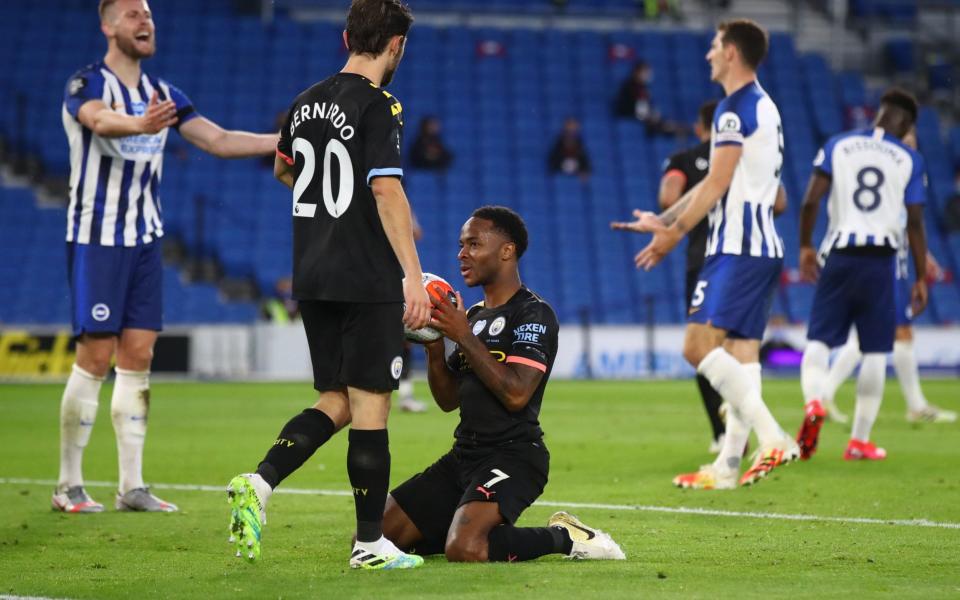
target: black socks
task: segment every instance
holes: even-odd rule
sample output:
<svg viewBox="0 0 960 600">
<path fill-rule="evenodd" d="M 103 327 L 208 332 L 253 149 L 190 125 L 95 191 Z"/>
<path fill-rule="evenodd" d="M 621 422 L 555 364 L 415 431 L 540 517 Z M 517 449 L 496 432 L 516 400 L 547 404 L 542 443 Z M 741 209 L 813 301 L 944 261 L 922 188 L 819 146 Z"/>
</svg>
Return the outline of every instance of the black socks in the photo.
<svg viewBox="0 0 960 600">
<path fill-rule="evenodd" d="M 273 488 L 301 466 L 322 445 L 332 437 L 336 428 L 331 419 L 324 412 L 310 407 L 297 415 L 285 425 L 274 445 L 267 453 L 263 461 L 259 464 L 256 472 Z"/>
<path fill-rule="evenodd" d="M 347 456 L 347 469 L 354 496 L 357 522 L 357 542 L 374 542 L 382 536 L 382 518 L 389 484 L 390 466 L 390 459 L 387 430 L 360 430 L 350 429 L 349 434 L 349 444 Z"/>
<path fill-rule="evenodd" d="M 518 528 L 508 524 L 502 524 L 492 529 L 488 535 L 488 562 L 509 562 L 531 560 L 547 554 L 558 553 L 568 555 L 572 549 L 572 541 L 566 529 L 559 527 Z"/>
</svg>

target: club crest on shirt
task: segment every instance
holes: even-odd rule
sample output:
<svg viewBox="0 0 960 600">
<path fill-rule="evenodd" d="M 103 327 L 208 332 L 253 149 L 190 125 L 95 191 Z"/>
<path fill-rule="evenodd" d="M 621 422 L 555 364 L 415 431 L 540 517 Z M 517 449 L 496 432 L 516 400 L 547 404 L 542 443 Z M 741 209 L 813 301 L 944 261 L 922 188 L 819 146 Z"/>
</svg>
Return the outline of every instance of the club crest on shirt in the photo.
<svg viewBox="0 0 960 600">
<path fill-rule="evenodd" d="M 488 334 L 492 336 L 496 336 L 502 332 L 505 326 L 505 317 L 501 316 L 495 319 L 491 324 L 488 330 Z"/>
<path fill-rule="evenodd" d="M 472 333 L 475 335 L 479 335 L 485 327 L 487 323 L 486 319 L 481 319 L 475 323 L 472 329 Z"/>
<path fill-rule="evenodd" d="M 131 102 L 130 107 L 134 116 L 142 116 L 146 111 L 146 103 L 139 101 Z"/>
<path fill-rule="evenodd" d="M 86 87 L 87 82 L 85 78 L 81 77 L 78 77 L 71 80 L 68 85 L 68 94 L 72 96 L 76 95 Z"/>
<path fill-rule="evenodd" d="M 702 157 L 698 157 L 695 161 L 695 166 L 698 170 L 703 171 L 708 169 L 709 165 L 709 161 Z"/>
</svg>

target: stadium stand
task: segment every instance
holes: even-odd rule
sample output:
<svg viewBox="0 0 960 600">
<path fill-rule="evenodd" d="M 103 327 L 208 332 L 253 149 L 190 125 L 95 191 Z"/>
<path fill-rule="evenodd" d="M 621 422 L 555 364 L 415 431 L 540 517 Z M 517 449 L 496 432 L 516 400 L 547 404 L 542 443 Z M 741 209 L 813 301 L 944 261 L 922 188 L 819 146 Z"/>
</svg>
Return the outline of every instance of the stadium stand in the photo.
<svg viewBox="0 0 960 600">
<path fill-rule="evenodd" d="M 455 279 L 458 228 L 471 209 L 486 202 L 516 206 L 531 227 L 531 248 L 523 266 L 526 283 L 552 300 L 563 322 L 577 321 L 585 310 L 596 323 L 639 322 L 651 315 L 659 322 L 682 321 L 683 262 L 679 251 L 652 273 L 635 273 L 631 260 L 646 238 L 610 234 L 608 222 L 628 216 L 632 208 L 654 209 L 660 165 L 668 155 L 694 140 L 647 136 L 641 123 L 612 117 L 612 98 L 637 57 L 653 66 L 652 97 L 665 118 L 692 122 L 700 102 L 721 92 L 708 81 L 705 55 L 711 33 L 678 29 L 609 32 L 417 26 L 409 40 L 405 61 L 391 90 L 403 103 L 409 143 L 422 116 L 439 115 L 455 161 L 446 174 L 407 171 L 406 188 L 426 235 L 420 245 L 424 269 Z M 145 67 L 183 89 L 202 112 L 227 127 L 268 130 L 298 91 L 341 67 L 340 26 L 322 21 L 298 23 L 282 15 L 265 27 L 256 17 L 235 15 L 230 0 L 157 2 L 158 53 Z M 167 236 L 179 240 L 193 257 L 216 259 L 227 276 L 252 279 L 264 294 L 290 269 L 290 198 L 261 160 L 225 161 L 208 157 L 172 135 L 161 190 Z M 66 0 L 54 8 L 47 3 L 0 4 L 0 53 L 10 61 L 0 73 L 0 134 L 15 152 L 39 156 L 48 174 L 67 173 L 67 146 L 61 123 L 62 90 L 72 71 L 103 56 L 104 43 L 86 1 Z M 874 102 L 860 74 L 834 72 L 821 55 L 797 53 L 791 36 L 776 32 L 760 80 L 781 107 L 787 147 L 783 178 L 791 203 L 777 225 L 787 247 L 785 284 L 775 310 L 792 322 L 806 319 L 814 288 L 790 282 L 797 260 L 799 204 L 817 147 L 829 136 L 843 129 L 846 108 Z M 29 190 L 0 187 L 0 280 L 0 323 L 63 323 L 69 318 L 64 267 L 62 210 L 36 208 Z M 940 213 L 953 191 L 954 165 L 960 164 L 960 129 L 953 129 L 946 140 L 935 111 L 924 109 L 918 129 L 921 150 L 927 159 L 931 190 L 928 223 L 930 248 L 953 274 L 960 268 L 960 236 L 945 234 Z M 175 268 L 164 273 L 168 323 L 254 321 L 256 305 L 221 301 L 213 284 L 182 284 Z M 568 115 L 579 118 L 595 170 L 589 181 L 547 174 L 546 158 L 551 137 Z M 960 322 L 960 284 L 951 276 L 931 288 L 931 307 L 919 322 Z M 485 3 L 491 8 L 554 11 L 549 1 L 498 0 Z M 608 0 L 603 6 L 613 12 L 634 9 L 632 0 Z M 423 5 L 448 7 L 472 3 L 439 1 Z"/>
</svg>

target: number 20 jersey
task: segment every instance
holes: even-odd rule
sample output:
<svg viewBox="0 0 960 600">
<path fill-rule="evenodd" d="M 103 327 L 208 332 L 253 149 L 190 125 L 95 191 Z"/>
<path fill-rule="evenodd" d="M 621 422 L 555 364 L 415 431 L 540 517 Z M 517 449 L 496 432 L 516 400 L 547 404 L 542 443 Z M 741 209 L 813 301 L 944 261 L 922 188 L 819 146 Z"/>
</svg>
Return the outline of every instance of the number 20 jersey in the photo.
<svg viewBox="0 0 960 600">
<path fill-rule="evenodd" d="M 813 163 L 815 169 L 832 180 L 828 203 L 829 226 L 821 247 L 821 255 L 829 254 L 832 249 L 871 246 L 898 248 L 903 228 L 903 213 L 905 205 L 926 202 L 924 162 L 919 153 L 904 144 L 901 140 L 879 128 L 873 128 L 842 133 L 830 139 L 818 153 Z"/>
<path fill-rule="evenodd" d="M 398 100 L 363 76 L 350 73 L 339 73 L 308 88 L 294 100 L 281 131 L 276 154 L 293 168 L 295 181 L 293 193 L 293 296 L 299 300 L 320 300 L 346 302 L 402 302 L 402 270 L 384 230 L 370 185 L 375 177 L 402 177 L 400 149 L 402 124 L 402 108 Z"/>
</svg>

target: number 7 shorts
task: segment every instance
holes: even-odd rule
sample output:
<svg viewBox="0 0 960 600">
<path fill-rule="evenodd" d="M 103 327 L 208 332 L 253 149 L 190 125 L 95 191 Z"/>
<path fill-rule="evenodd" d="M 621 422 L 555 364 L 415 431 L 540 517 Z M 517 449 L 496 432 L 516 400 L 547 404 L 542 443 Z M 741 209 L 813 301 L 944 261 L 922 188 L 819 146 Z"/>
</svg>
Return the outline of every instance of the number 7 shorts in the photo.
<svg viewBox="0 0 960 600">
<path fill-rule="evenodd" d="M 456 446 L 424 471 L 414 476 L 391 491 L 392 497 L 421 533 L 424 538 L 414 546 L 417 552 L 423 554 L 442 553 L 455 512 L 460 506 L 472 502 L 496 502 L 504 522 L 514 524 L 521 513 L 541 495 L 547 482 L 549 466 L 549 453 L 541 441 L 533 442 L 519 442 L 491 448 L 467 449 Z"/>
</svg>

